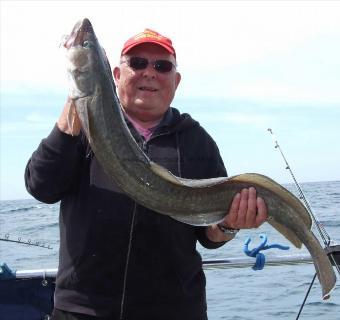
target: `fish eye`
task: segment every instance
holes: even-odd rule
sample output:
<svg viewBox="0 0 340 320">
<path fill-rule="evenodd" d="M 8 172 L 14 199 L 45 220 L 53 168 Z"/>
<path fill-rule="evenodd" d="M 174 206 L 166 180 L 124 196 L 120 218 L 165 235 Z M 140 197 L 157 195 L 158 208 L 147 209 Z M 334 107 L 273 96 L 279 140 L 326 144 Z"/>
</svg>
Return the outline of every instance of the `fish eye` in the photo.
<svg viewBox="0 0 340 320">
<path fill-rule="evenodd" d="M 83 43 L 83 47 L 85 48 L 89 48 L 93 47 L 93 42 L 89 41 L 90 40 L 85 40 Z"/>
</svg>

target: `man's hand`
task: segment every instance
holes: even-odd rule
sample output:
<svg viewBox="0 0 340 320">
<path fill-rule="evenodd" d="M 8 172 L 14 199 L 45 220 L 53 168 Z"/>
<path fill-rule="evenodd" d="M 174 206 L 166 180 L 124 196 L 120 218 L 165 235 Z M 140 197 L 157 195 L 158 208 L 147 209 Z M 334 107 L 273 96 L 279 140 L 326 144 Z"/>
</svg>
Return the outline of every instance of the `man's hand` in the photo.
<svg viewBox="0 0 340 320">
<path fill-rule="evenodd" d="M 239 193 L 236 194 L 232 202 L 230 209 L 228 213 L 225 218 L 218 224 L 227 228 L 236 229 L 244 229 L 257 228 L 265 222 L 267 218 L 267 208 L 264 200 L 256 195 L 256 189 L 252 187 L 248 189 L 244 189 Z M 207 228 L 207 237 L 212 241 L 217 242 L 221 242 L 230 240 L 235 236 L 231 235 L 226 235 L 221 231 L 217 225 L 212 225 Z"/>
<path fill-rule="evenodd" d="M 58 128 L 63 132 L 70 135 L 75 136 L 79 135 L 81 127 L 81 124 L 78 116 L 76 110 L 74 103 L 69 97 L 65 104 L 62 113 L 59 118 L 57 124 Z"/>
</svg>

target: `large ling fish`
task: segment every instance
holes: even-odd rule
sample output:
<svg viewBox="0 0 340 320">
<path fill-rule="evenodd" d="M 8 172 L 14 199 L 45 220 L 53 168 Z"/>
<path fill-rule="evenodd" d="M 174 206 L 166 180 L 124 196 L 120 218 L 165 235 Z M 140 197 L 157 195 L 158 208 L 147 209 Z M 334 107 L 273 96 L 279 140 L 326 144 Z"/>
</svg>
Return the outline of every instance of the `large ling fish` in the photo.
<svg viewBox="0 0 340 320">
<path fill-rule="evenodd" d="M 330 262 L 319 242 L 311 231 L 312 222 L 309 213 L 299 200 L 290 192 L 266 176 L 253 173 L 243 174 L 227 178 L 225 177 L 200 180 L 192 180 L 176 177 L 164 168 L 149 160 L 136 143 L 130 133 L 125 123 L 117 96 L 110 66 L 107 58 L 95 35 L 92 25 L 88 19 L 84 19 L 75 25 L 70 35 L 66 38 L 64 46 L 67 50 L 68 68 L 68 73 L 71 80 L 70 97 L 73 101 L 84 131 L 97 158 L 106 172 L 123 191 L 140 204 L 162 214 L 168 215 L 179 221 L 193 225 L 209 225 L 221 221 L 227 212 L 235 194 L 243 188 L 254 186 L 258 195 L 264 199 L 267 205 L 269 213 L 268 222 L 297 247 L 301 249 L 302 243 L 306 246 L 312 256 L 319 280 L 322 287 L 322 294 L 324 299 L 328 298 L 335 285 L 336 277 Z"/>
</svg>

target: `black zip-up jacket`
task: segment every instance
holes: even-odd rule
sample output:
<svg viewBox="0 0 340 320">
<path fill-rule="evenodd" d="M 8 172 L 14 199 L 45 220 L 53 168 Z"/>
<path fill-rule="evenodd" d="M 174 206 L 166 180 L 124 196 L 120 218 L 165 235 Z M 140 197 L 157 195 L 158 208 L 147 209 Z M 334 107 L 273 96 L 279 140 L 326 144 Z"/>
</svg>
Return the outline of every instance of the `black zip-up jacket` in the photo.
<svg viewBox="0 0 340 320">
<path fill-rule="evenodd" d="M 201 256 L 196 250 L 197 239 L 206 248 L 216 248 L 224 244 L 210 242 L 206 236 L 204 227 L 195 227 L 181 223 L 167 216 L 157 213 L 137 204 L 120 190 L 103 171 L 83 134 L 73 137 L 61 132 L 56 125 L 50 135 L 42 141 L 27 164 L 25 175 L 26 188 L 35 198 L 43 202 L 52 203 L 60 201 L 60 242 L 59 265 L 56 283 L 55 298 L 55 307 L 63 310 L 100 316 L 112 315 L 112 319 L 186 319 L 206 319 L 205 277 L 202 268 Z M 160 164 L 177 176 L 199 179 L 227 175 L 216 144 L 203 128 L 187 114 L 181 114 L 171 107 L 147 144 L 127 120 L 129 128 L 136 141 L 153 161 Z"/>
</svg>

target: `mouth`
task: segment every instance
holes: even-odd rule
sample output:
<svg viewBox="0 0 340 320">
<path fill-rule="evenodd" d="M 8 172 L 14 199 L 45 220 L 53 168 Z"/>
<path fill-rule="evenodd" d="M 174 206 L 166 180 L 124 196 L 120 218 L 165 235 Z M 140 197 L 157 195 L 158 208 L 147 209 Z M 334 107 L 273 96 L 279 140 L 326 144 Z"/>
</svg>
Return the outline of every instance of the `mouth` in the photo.
<svg viewBox="0 0 340 320">
<path fill-rule="evenodd" d="M 142 86 L 138 88 L 139 90 L 144 91 L 151 92 L 155 92 L 159 90 L 157 89 L 152 87 Z"/>
<path fill-rule="evenodd" d="M 93 34 L 94 34 L 93 28 L 91 23 L 86 17 L 85 19 L 78 21 L 76 25 L 74 27 L 70 35 L 65 37 L 63 46 L 68 49 L 73 46 L 80 45 L 82 45 L 84 41 L 88 39 Z"/>
</svg>

